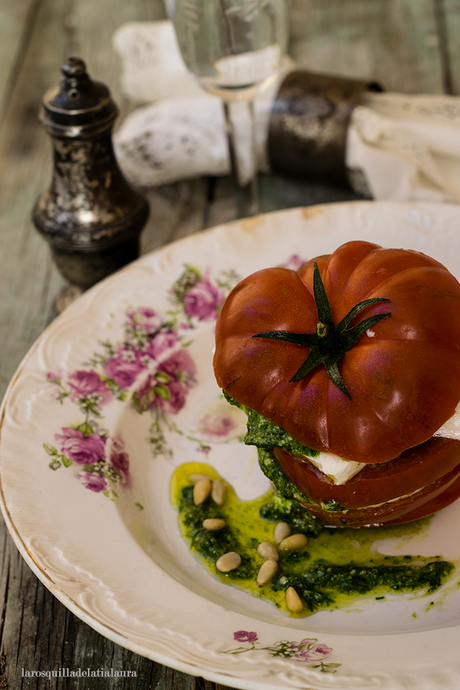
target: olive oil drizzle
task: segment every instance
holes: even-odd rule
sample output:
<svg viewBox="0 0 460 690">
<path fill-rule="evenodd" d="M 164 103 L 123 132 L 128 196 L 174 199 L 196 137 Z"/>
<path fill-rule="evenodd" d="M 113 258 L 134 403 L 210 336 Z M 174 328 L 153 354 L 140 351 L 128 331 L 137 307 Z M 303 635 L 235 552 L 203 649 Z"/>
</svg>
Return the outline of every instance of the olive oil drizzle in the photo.
<svg viewBox="0 0 460 690">
<path fill-rule="evenodd" d="M 326 528 L 289 500 L 275 497 L 272 491 L 252 501 L 240 501 L 232 487 L 227 484 L 225 502 L 219 506 L 209 497 L 200 505 L 194 506 L 192 474 L 204 474 L 215 480 L 221 478 L 212 466 L 202 463 L 186 463 L 175 470 L 171 484 L 171 501 L 178 511 L 180 531 L 191 551 L 210 573 L 225 583 L 233 585 L 268 601 L 291 616 L 302 617 L 319 610 L 341 608 L 364 596 L 379 601 L 396 592 L 411 592 L 419 594 L 431 594 L 440 588 L 454 569 L 454 565 L 438 556 L 431 558 L 415 556 L 386 556 L 375 552 L 375 541 L 389 537 L 413 534 L 425 528 L 428 519 L 402 526 L 357 529 L 337 528 Z M 308 540 L 305 548 L 279 556 L 277 573 L 269 583 L 259 586 L 256 581 L 258 571 L 264 560 L 257 552 L 258 544 L 264 541 L 274 542 L 274 527 L 278 521 L 287 522 L 295 533 L 305 534 Z M 241 565 L 231 572 L 223 573 L 216 569 L 216 561 L 228 551 L 234 551 L 241 556 Z M 305 606 L 299 614 L 288 611 L 286 604 L 286 590 L 293 586 Z M 225 528 L 214 532 L 204 529 L 203 521 L 210 518 L 225 519 Z"/>
</svg>

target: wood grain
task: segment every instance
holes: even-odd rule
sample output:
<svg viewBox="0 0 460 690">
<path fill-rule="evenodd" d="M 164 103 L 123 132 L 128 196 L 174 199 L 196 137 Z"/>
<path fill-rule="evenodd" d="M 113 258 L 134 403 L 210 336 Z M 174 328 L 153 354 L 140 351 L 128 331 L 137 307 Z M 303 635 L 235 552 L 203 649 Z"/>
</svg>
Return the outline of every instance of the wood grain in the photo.
<svg viewBox="0 0 460 690">
<path fill-rule="evenodd" d="M 36 0 L 3 0 L 0 4 L 0 122 L 2 117 L 17 75 L 21 69 L 24 52 L 24 46 L 28 43 L 30 31 L 32 30 L 37 4 Z"/>
<path fill-rule="evenodd" d="M 291 0 L 291 53 L 301 66 L 313 72 L 327 73 L 379 81 L 389 90 L 411 93 L 421 92 L 434 93 L 443 91 L 442 71 L 439 50 L 438 31 L 433 0 L 331 0 L 321 3 L 314 0 Z"/>
<path fill-rule="evenodd" d="M 34 202 L 48 184 L 51 171 L 51 143 L 37 121 L 38 107 L 44 92 L 60 78 L 60 68 L 66 57 L 73 54 L 84 58 L 93 77 L 107 83 L 119 105 L 122 100 L 119 88 L 119 66 L 110 42 L 113 32 L 121 23 L 138 19 L 150 20 L 165 17 L 162 2 L 79 2 L 44 0 L 29 7 L 24 3 L 9 14 L 9 27 L 17 26 L 5 50 L 10 57 L 9 65 L 5 59 L 2 92 L 3 115 L 0 128 L 0 260 L 1 264 L 0 303 L 0 391 L 2 395 L 19 362 L 39 335 L 54 316 L 54 302 L 64 282 L 51 261 L 48 247 L 32 227 L 31 213 Z M 61 668 L 116 668 L 136 671 L 137 677 L 129 683 L 131 688 L 170 687 L 195 688 L 195 679 L 165 668 L 116 645 L 98 634 L 68 611 L 35 577 L 18 553 L 2 522 L 1 653 L 4 663 L 0 668 L 0 687 L 7 682 L 9 688 L 79 688 L 99 687 L 97 681 L 40 678 L 24 679 L 21 670 L 57 670 Z M 150 224 L 145 233 L 146 250 L 201 228 L 204 203 L 207 196 L 207 182 L 195 181 L 191 183 L 179 183 L 159 192 L 153 192 L 154 202 Z M 112 687 L 125 687 L 122 680 Z M 122 102 L 125 111 L 130 106 Z"/>
<path fill-rule="evenodd" d="M 460 43 L 459 39 L 460 25 L 460 0 L 433 0 L 441 6 L 438 8 L 439 16 L 438 21 L 440 25 L 440 32 L 442 37 L 440 47 L 443 54 L 446 65 L 446 83 L 445 92 L 460 95 Z"/>
</svg>

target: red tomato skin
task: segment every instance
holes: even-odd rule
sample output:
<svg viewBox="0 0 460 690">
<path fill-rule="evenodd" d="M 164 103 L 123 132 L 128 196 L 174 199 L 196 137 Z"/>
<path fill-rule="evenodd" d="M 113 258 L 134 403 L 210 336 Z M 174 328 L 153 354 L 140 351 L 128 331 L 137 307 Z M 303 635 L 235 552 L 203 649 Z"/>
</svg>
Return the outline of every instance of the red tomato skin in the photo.
<svg viewBox="0 0 460 690">
<path fill-rule="evenodd" d="M 274 448 L 272 452 L 285 476 L 307 496 L 317 504 L 335 501 L 345 506 L 349 511 L 385 503 L 416 492 L 432 484 L 460 465 L 460 441 L 441 437 L 435 437 L 415 448 L 407 450 L 399 457 L 387 463 L 369 464 L 344 484 L 335 484 L 313 465 L 302 458 L 291 454 L 280 448 Z"/>
<path fill-rule="evenodd" d="M 418 507 L 412 507 L 411 510 L 396 518 L 393 516 L 384 524 L 391 525 L 402 524 L 420 519 L 434 514 L 455 502 L 460 496 L 460 474 L 455 480 L 450 483 L 439 492 L 434 492 L 425 503 Z"/>
<path fill-rule="evenodd" d="M 359 527 L 400 524 L 416 520 L 430 515 L 451 504 L 460 497 L 460 462 L 455 467 L 437 479 L 431 484 L 419 489 L 415 495 L 403 496 L 398 500 L 394 500 L 378 505 L 371 505 L 360 507 L 348 507 L 343 510 L 332 511 L 324 509 L 318 502 L 308 503 L 299 502 L 307 511 L 319 518 L 324 524 L 340 527 Z M 276 449 L 276 457 L 284 472 L 283 463 L 279 462 L 280 457 L 278 453 L 280 449 Z M 288 472 L 284 473 L 293 481 Z M 310 495 L 304 491 L 308 497 Z"/>
<path fill-rule="evenodd" d="M 321 519 L 324 523 L 341 527 L 360 527 L 402 524 L 420 519 L 431 515 L 449 505 L 460 497 L 460 468 L 456 468 L 445 477 L 438 481 L 434 485 L 423 490 L 417 498 L 410 502 L 403 499 L 390 509 L 382 507 L 374 509 L 366 509 L 354 512 L 349 512 L 345 517 L 331 514 L 327 515 L 325 511 L 311 512 Z"/>
<path fill-rule="evenodd" d="M 310 448 L 334 453 L 345 459 L 374 464 L 391 460 L 407 449 L 427 441 L 442 424 L 453 415 L 460 398 L 460 284 L 439 262 L 416 251 L 383 248 L 367 242 L 357 241 L 345 244 L 330 255 L 319 257 L 303 265 L 297 272 L 281 268 L 265 269 L 246 278 L 230 293 L 217 319 L 214 370 L 218 385 L 236 400 L 259 412 Z M 364 309 L 351 325 L 375 314 L 391 312 L 391 316 L 374 325 L 338 363 L 341 376 L 351 396 L 350 401 L 330 380 L 323 365 L 298 382 L 289 383 L 291 378 L 307 357 L 309 349 L 298 345 L 251 337 L 260 332 L 283 330 L 299 333 L 312 333 L 316 331 L 317 315 L 313 295 L 313 264 L 317 261 L 336 325 L 359 301 L 374 297 L 390 299 L 390 303 L 380 303 Z"/>
</svg>

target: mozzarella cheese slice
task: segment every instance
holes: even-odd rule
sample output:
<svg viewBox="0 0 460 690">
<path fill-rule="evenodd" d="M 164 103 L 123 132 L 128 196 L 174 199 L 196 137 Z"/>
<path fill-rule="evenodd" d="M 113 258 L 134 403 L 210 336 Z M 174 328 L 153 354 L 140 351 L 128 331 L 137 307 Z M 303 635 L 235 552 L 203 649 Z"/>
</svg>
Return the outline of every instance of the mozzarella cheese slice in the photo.
<svg viewBox="0 0 460 690">
<path fill-rule="evenodd" d="M 441 436 L 450 438 L 455 439 L 460 439 L 460 402 L 453 416 L 445 422 L 443 426 L 438 429 L 434 434 L 434 436 Z"/>
<path fill-rule="evenodd" d="M 334 454 L 326 452 L 320 452 L 317 456 L 313 457 L 307 456 L 302 456 L 312 464 L 336 484 L 339 485 L 344 484 L 362 470 L 367 464 L 346 460 Z M 435 432 L 434 436 L 441 436 L 460 440 L 460 402 L 453 416 L 439 429 Z"/>
<path fill-rule="evenodd" d="M 302 456 L 312 464 L 336 484 L 344 484 L 361 470 L 365 467 L 365 463 L 345 460 L 339 456 L 328 452 L 320 452 L 319 455 L 313 457 L 307 456 Z"/>
</svg>

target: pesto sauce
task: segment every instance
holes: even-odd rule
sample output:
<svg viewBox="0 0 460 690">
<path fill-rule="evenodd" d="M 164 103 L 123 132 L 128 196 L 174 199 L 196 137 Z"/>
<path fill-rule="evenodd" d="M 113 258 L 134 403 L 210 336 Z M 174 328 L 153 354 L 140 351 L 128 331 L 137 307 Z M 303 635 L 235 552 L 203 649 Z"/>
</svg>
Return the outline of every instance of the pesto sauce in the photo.
<svg viewBox="0 0 460 690">
<path fill-rule="evenodd" d="M 270 448 L 275 446 L 281 448 L 295 455 L 306 455 L 314 457 L 319 455 L 319 451 L 310 448 L 293 438 L 281 427 L 271 422 L 261 414 L 242 404 L 236 401 L 223 390 L 224 396 L 229 403 L 239 408 L 248 415 L 247 428 L 247 432 L 244 438 L 245 445 L 252 445 L 262 448 Z"/>
<path fill-rule="evenodd" d="M 262 471 L 275 487 L 277 492 L 277 495 L 286 499 L 294 501 L 298 501 L 305 504 L 312 503 L 312 500 L 308 497 L 299 489 L 285 476 L 272 454 L 271 450 L 260 447 L 257 448 L 258 454 L 259 464 Z"/>
<path fill-rule="evenodd" d="M 253 445 L 257 447 L 260 467 L 262 471 L 274 485 L 278 495 L 291 500 L 298 501 L 304 504 L 312 503 L 311 499 L 298 489 L 284 474 L 273 457 L 271 451 L 273 447 L 281 448 L 294 455 L 305 455 L 311 457 L 319 456 L 319 451 L 310 448 L 293 438 L 281 427 L 276 425 L 259 413 L 233 399 L 223 390 L 224 396 L 229 403 L 241 409 L 248 415 L 247 426 L 247 432 L 243 440 L 246 445 Z M 328 503 L 323 503 L 321 507 L 325 510 L 336 511 L 343 511 L 345 506 L 333 501 Z"/>
<path fill-rule="evenodd" d="M 173 475 L 171 486 L 171 501 L 178 511 L 181 534 L 192 552 L 209 571 L 223 582 L 242 588 L 255 596 L 263 598 L 289 614 L 285 602 L 285 593 L 288 587 L 294 587 L 304 603 L 304 611 L 290 616 L 301 617 L 320 609 L 330 609 L 349 604 L 363 595 L 373 594 L 375 599 L 384 599 L 387 593 L 402 592 L 432 593 L 440 587 L 454 568 L 453 564 L 443 561 L 440 557 L 386 556 L 372 552 L 373 543 L 378 539 L 412 533 L 421 528 L 421 522 L 402 526 L 357 529 L 329 528 L 288 499 L 274 495 L 272 491 L 252 501 L 240 501 L 230 485 L 226 484 L 226 497 L 222 506 L 217 506 L 210 497 L 199 507 L 193 504 L 193 486 L 189 476 L 193 474 L 204 474 L 213 479 L 221 479 L 211 466 L 199 463 L 189 463 L 178 468 Z M 271 582 L 261 587 L 256 584 L 257 573 L 264 559 L 257 554 L 258 544 L 263 541 L 273 542 L 274 525 L 280 521 L 288 522 L 294 533 L 302 533 L 308 536 L 307 546 L 300 551 L 280 556 L 277 573 Z M 229 551 L 236 551 L 242 557 L 241 566 L 228 573 L 220 573 L 215 565 L 218 558 Z M 224 529 L 214 532 L 206 531 L 202 525 L 205 518 L 223 518 L 226 522 Z"/>
</svg>

